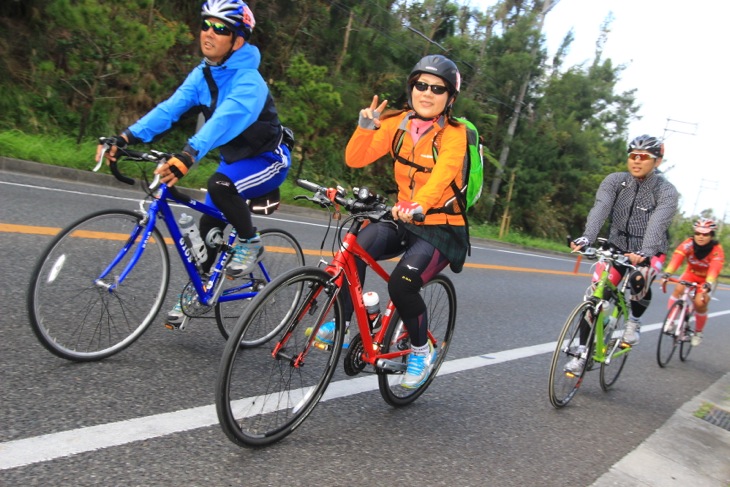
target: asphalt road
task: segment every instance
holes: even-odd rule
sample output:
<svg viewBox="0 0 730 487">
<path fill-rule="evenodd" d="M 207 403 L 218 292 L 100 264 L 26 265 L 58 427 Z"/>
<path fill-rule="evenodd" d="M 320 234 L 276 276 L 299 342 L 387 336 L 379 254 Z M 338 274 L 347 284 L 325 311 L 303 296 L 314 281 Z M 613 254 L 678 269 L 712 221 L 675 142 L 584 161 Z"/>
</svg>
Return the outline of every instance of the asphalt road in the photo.
<svg viewBox="0 0 730 487">
<path fill-rule="evenodd" d="M 717 291 L 704 343 L 683 363 L 677 360 L 660 370 L 655 361 L 656 324 L 664 318 L 666 298 L 655 286 L 655 302 L 645 316 L 641 345 L 635 348 L 616 387 L 606 394 L 599 388 L 597 372 L 589 375 L 575 400 L 558 412 L 548 404 L 547 385 L 550 353 L 563 322 L 589 283 L 589 265 L 584 263 L 575 275 L 575 258 L 476 241 L 464 272 L 451 276 L 458 292 L 458 319 L 455 337 L 439 377 L 418 401 L 402 410 L 387 406 L 367 377 L 347 378 L 339 373 L 336 380 L 354 380 L 353 393 L 321 403 L 299 429 L 281 443 L 259 450 L 242 449 L 229 442 L 218 426 L 213 407 L 215 378 L 224 342 L 212 320 L 194 320 L 185 332 L 167 331 L 160 315 L 145 334 L 128 349 L 99 363 L 73 364 L 51 355 L 37 342 L 30 329 L 26 309 L 27 286 L 34 263 L 50 239 L 47 228 L 61 228 L 82 215 L 101 208 L 137 208 L 141 193 L 134 189 L 86 184 L 0 171 L 0 269 L 7 285 L 0 287 L 0 344 L 0 485 L 186 485 L 328 485 L 385 484 L 482 486 L 589 485 L 662 425 L 682 405 L 728 372 L 727 350 L 730 345 L 730 289 Z M 258 227 L 280 227 L 295 234 L 307 251 L 308 263 L 315 263 L 327 222 L 319 209 L 278 212 L 270 219 L 257 219 Z M 166 310 L 185 282 L 180 264 L 172 254 L 173 270 Z M 371 278 L 365 288 L 380 289 Z"/>
</svg>

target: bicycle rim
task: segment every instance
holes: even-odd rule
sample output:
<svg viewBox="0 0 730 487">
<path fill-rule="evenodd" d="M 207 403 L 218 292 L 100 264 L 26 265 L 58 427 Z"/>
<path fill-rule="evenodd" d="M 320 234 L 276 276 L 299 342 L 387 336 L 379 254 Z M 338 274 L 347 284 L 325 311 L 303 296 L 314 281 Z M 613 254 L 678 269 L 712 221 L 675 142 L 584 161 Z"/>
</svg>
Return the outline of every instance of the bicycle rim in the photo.
<svg viewBox="0 0 730 487">
<path fill-rule="evenodd" d="M 601 363 L 599 376 L 599 380 L 602 390 L 607 391 L 614 384 L 620 375 L 624 367 L 629 354 L 628 351 L 618 356 L 613 355 L 623 350 L 621 346 L 624 327 L 624 316 L 623 312 L 619 312 L 616 322 L 612 326 L 604 328 L 604 352 L 606 356 L 605 361 Z M 612 314 L 615 303 L 612 302 L 612 307 L 604 311 Z"/>
<path fill-rule="evenodd" d="M 223 293 L 240 293 L 259 292 L 274 279 L 285 272 L 304 266 L 305 262 L 303 252 L 300 245 L 293 235 L 283 230 L 275 229 L 265 229 L 260 232 L 265 251 L 264 256 L 257 269 L 246 277 L 225 281 Z M 217 303 L 215 307 L 215 319 L 220 332 L 224 338 L 228 339 L 238 320 L 250 304 L 253 298 L 248 298 Z M 251 329 L 247 332 L 247 339 L 241 342 L 241 346 L 257 346 L 272 338 L 277 330 L 268 330 L 265 334 L 262 329 L 257 331 L 255 325 L 251 325 Z"/>
<path fill-rule="evenodd" d="M 74 223 L 61 232 L 46 249 L 38 262 L 32 275 L 28 297 L 28 307 L 31 326 L 37 338 L 46 348 L 57 356 L 76 361 L 100 360 L 119 352 L 139 338 L 156 316 L 163 302 L 169 279 L 169 257 L 165 243 L 159 231 L 155 228 L 138 262 L 120 285 L 116 282 L 138 246 L 139 238 L 99 284 L 95 281 L 117 256 L 136 230 L 141 218 L 139 214 L 122 209 L 94 213 Z"/>
<path fill-rule="evenodd" d="M 260 447 L 279 441 L 297 428 L 312 411 L 324 393 L 335 370 L 344 338 L 344 324 L 339 297 L 333 295 L 329 282 L 330 276 L 322 270 L 314 268 L 299 268 L 283 274 L 256 296 L 237 324 L 226 345 L 219 369 L 216 385 L 216 407 L 221 427 L 230 440 L 241 446 Z M 250 348 L 238 346 L 250 330 L 261 326 L 278 330 L 272 339 L 258 347 Z M 332 320 L 336 323 L 333 346 L 318 348 L 310 338 L 320 324 Z M 293 311 L 291 301 L 301 288 L 303 291 Z"/>
<path fill-rule="evenodd" d="M 552 357 L 549 380 L 549 396 L 551 404 L 556 408 L 560 408 L 568 404 L 577 392 L 582 383 L 586 370 L 587 360 L 580 372 L 576 374 L 565 371 L 565 366 L 575 357 L 579 356 L 578 349 L 580 338 L 581 327 L 584 327 L 584 335 L 588 334 L 585 343 L 590 345 L 594 336 L 590 320 L 584 321 L 588 310 L 592 308 L 592 302 L 582 302 L 572 311 L 562 329 L 560 334 Z M 587 357 L 591 357 L 592 350 L 588 350 Z M 590 326 L 586 334 L 585 326 Z"/>
<path fill-rule="evenodd" d="M 379 387 L 382 397 L 388 404 L 398 407 L 407 405 L 416 400 L 431 384 L 445 358 L 454 333 L 457 305 L 455 288 L 449 278 L 443 275 L 437 275 L 422 288 L 421 294 L 425 303 L 430 336 L 435 340 L 436 359 L 429 375 L 425 382 L 416 388 L 405 388 L 401 386 L 402 372 L 396 373 L 379 369 L 378 374 Z M 382 352 L 410 349 L 410 339 L 403 323 L 396 311 L 391 319 L 385 337 Z M 407 360 L 407 354 L 398 360 L 404 371 Z"/>
<path fill-rule="evenodd" d="M 677 336 L 674 330 L 680 325 L 679 320 L 681 316 L 682 306 L 681 302 L 677 301 L 670 308 L 666 316 L 659 334 L 657 346 L 657 361 L 659 366 L 663 368 L 669 363 L 677 346 Z M 682 333 L 682 330 L 679 330 L 679 337 Z"/>
</svg>

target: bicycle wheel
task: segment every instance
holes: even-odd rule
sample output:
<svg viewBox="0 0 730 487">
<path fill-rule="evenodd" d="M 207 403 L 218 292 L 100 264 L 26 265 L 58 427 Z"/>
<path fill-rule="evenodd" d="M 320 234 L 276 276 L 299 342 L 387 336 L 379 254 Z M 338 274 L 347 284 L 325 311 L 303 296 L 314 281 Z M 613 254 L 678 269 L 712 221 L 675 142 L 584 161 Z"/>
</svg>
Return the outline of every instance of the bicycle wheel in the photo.
<svg viewBox="0 0 730 487">
<path fill-rule="evenodd" d="M 686 361 L 692 349 L 691 338 L 694 332 L 690 325 L 690 321 L 694 313 L 688 313 L 685 317 L 684 328 L 679 336 L 684 338 L 679 340 L 679 355 L 681 361 Z"/>
<path fill-rule="evenodd" d="M 344 339 L 344 321 L 342 317 L 341 300 L 327 273 L 317 268 L 303 267 L 283 274 L 258 294 L 241 317 L 225 347 L 216 382 L 216 408 L 221 427 L 230 440 L 239 445 L 259 447 L 279 441 L 297 428 L 312 411 L 324 393 L 335 370 Z M 256 329 L 257 334 L 262 327 L 279 330 L 272 339 L 258 347 L 250 348 L 238 346 L 241 341 L 245 341 L 250 330 Z M 319 326 L 332 320 L 337 324 L 332 346 L 315 346 L 314 335 Z M 294 308 L 290 305 L 301 289 L 305 289 Z"/>
<path fill-rule="evenodd" d="M 402 356 L 399 361 L 403 371 L 398 373 L 381 369 L 377 371 L 380 391 L 383 398 L 388 404 L 397 407 L 408 405 L 417 399 L 431 384 L 444 360 L 454 332 L 457 306 L 456 293 L 453 284 L 449 278 L 439 274 L 430 280 L 422 289 L 421 293 L 425 303 L 429 330 L 436 352 L 436 359 L 429 376 L 423 384 L 416 388 L 405 388 L 401 386 L 401 381 L 407 359 L 407 355 Z M 396 310 L 392 317 L 385 335 L 384 342 L 381 352 L 386 353 L 390 351 L 410 349 L 410 339 Z"/>
<path fill-rule="evenodd" d="M 607 391 L 616 382 L 622 371 L 629 354 L 629 350 L 617 356 L 613 355 L 623 349 L 621 345 L 623 341 L 622 338 L 624 330 L 624 315 L 623 310 L 619 310 L 615 321 L 610 324 L 604 325 L 604 347 L 605 361 L 600 366 L 599 380 L 602 390 Z M 611 299 L 611 306 L 604 311 L 604 316 L 612 316 L 616 303 Z"/>
<path fill-rule="evenodd" d="M 264 257 L 256 270 L 242 279 L 227 280 L 222 294 L 242 292 L 257 292 L 263 289 L 271 280 L 285 272 L 305 265 L 304 255 L 300 245 L 293 235 L 283 230 L 273 229 L 264 229 L 260 233 L 265 250 Z M 219 302 L 215 305 L 215 319 L 220 332 L 224 338 L 228 339 L 238 320 L 251 302 L 252 298 L 247 298 L 233 301 Z M 269 330 L 267 334 L 261 333 L 257 334 L 254 328 L 251 328 L 246 336 L 250 339 L 242 341 L 241 346 L 257 346 L 271 338 L 277 330 Z"/>
<path fill-rule="evenodd" d="M 582 383 L 587 366 L 588 359 L 584 362 L 582 370 L 576 374 L 568 371 L 564 368 L 572 359 L 581 355 L 578 349 L 582 340 L 583 344 L 591 344 L 593 339 L 593 321 L 589 313 L 593 303 L 586 301 L 579 304 L 571 313 L 561 331 L 552 357 L 549 380 L 549 396 L 551 404 L 556 408 L 560 408 L 568 404 L 575 394 Z M 586 358 L 592 357 L 592 351 L 590 346 Z M 583 336 L 581 341 L 581 331 Z"/>
<path fill-rule="evenodd" d="M 657 348 L 657 361 L 659 366 L 663 368 L 669 363 L 677 346 L 678 342 L 677 336 L 682 336 L 682 330 L 679 330 L 679 335 L 675 334 L 675 330 L 680 324 L 682 305 L 681 301 L 676 301 L 669 309 L 659 333 Z"/>
<path fill-rule="evenodd" d="M 109 210 L 95 213 L 83 218 L 66 228 L 52 241 L 38 261 L 32 275 L 27 299 L 30 322 L 35 335 L 46 348 L 57 356 L 74 361 L 91 361 L 106 358 L 124 349 L 141 336 L 155 317 L 164 301 L 169 279 L 169 256 L 162 234 L 155 228 L 138 261 L 121 284 L 116 283 L 138 247 L 142 215 L 131 211 L 121 210 Z M 107 267 L 111 267 L 105 277 L 99 278 Z"/>
</svg>

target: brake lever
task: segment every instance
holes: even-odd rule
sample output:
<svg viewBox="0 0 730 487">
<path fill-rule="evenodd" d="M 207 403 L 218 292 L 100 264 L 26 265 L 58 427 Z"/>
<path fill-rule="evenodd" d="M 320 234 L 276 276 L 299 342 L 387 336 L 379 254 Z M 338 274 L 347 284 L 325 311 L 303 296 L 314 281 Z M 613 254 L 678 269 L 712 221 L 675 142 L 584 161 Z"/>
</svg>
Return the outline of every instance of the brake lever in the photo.
<svg viewBox="0 0 730 487">
<path fill-rule="evenodd" d="M 152 181 L 149 185 L 148 188 L 153 191 L 157 189 L 159 187 L 160 183 L 160 174 L 156 173 Z M 156 169 L 158 169 L 163 165 L 166 163 L 164 162 L 160 162 L 156 167 Z"/>
<path fill-rule="evenodd" d="M 104 160 L 105 155 L 108 151 L 110 147 L 106 142 L 103 146 L 103 148 L 99 158 L 95 166 L 92 170 L 94 172 L 98 172 L 102 165 L 102 161 Z"/>
</svg>

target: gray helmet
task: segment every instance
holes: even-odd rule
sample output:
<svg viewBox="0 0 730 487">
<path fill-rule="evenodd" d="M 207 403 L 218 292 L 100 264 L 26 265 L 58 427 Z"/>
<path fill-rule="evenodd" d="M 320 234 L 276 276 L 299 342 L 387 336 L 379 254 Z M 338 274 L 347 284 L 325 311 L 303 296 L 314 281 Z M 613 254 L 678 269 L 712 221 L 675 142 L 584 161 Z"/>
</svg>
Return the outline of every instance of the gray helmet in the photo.
<svg viewBox="0 0 730 487">
<path fill-rule="evenodd" d="M 248 40 L 255 25 L 255 20 L 252 12 L 246 3 L 241 0 L 208 0 L 202 5 L 201 16 L 205 18 L 213 17 L 222 20 L 237 34 Z"/>
<path fill-rule="evenodd" d="M 412 91 L 415 81 L 420 73 L 427 73 L 435 75 L 441 78 L 446 82 L 449 93 L 449 100 L 447 103 L 447 108 L 451 105 L 459 92 L 461 84 L 461 78 L 460 73 L 455 63 L 443 55 L 427 55 L 420 60 L 413 68 L 410 73 L 408 79 L 406 89 L 407 98 L 409 106 L 412 106 Z"/>
<path fill-rule="evenodd" d="M 664 153 L 664 146 L 660 139 L 645 134 L 634 138 L 629 144 L 627 152 L 630 153 L 630 152 L 639 150 L 643 151 L 647 151 L 657 157 L 663 157 Z"/>
</svg>

